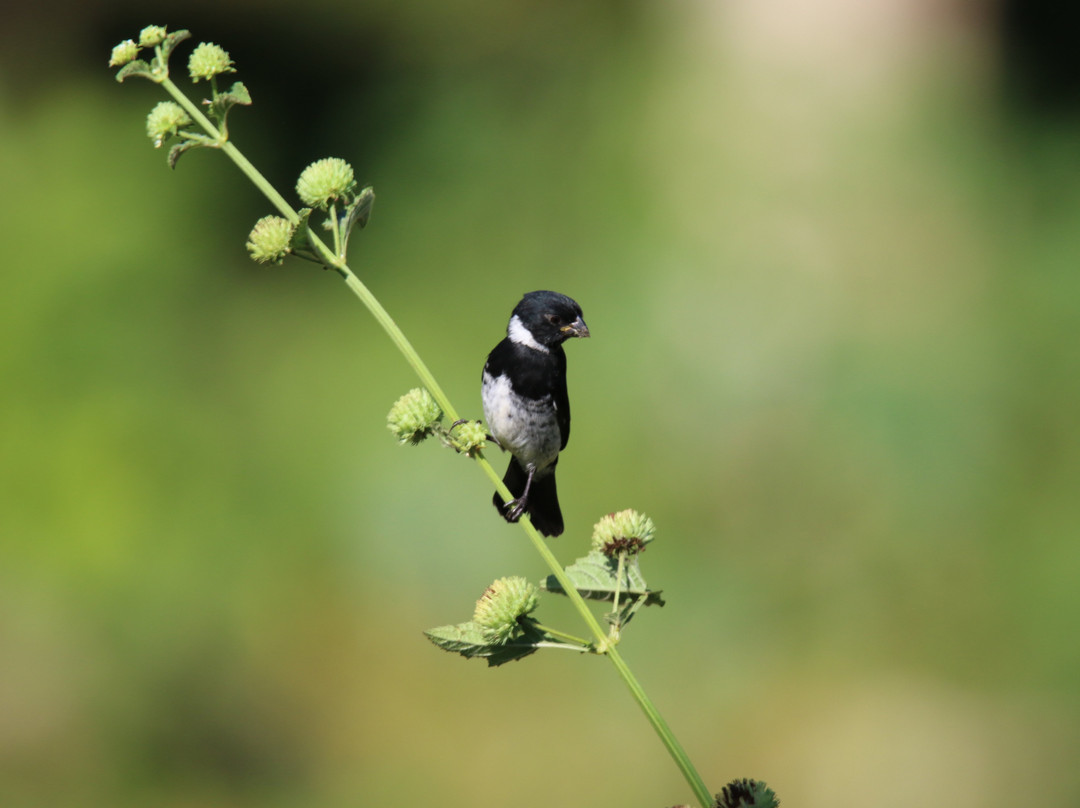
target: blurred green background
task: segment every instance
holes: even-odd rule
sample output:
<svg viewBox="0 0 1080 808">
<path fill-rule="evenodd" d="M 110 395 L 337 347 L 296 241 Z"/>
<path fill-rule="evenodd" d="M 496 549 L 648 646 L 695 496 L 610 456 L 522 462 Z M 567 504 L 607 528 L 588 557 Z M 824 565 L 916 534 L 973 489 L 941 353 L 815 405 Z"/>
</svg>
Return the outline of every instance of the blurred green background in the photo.
<svg viewBox="0 0 1080 808">
<path fill-rule="evenodd" d="M 877 0 L 682 2 L 255 3 L 163 5 L 121 2 L 12 8 L 0 38 L 0 160 L 6 240 L 0 334 L 0 804 L 10 806 L 312 807 L 400 804 L 670 805 L 692 796 L 606 661 L 550 652 L 493 671 L 434 649 L 421 630 L 470 618 L 474 600 L 496 576 L 546 574 L 520 532 L 497 520 L 484 476 L 437 445 L 402 449 L 383 426 L 390 403 L 417 382 L 341 279 L 300 262 L 257 268 L 243 250 L 248 228 L 271 208 L 222 155 L 190 153 L 173 173 L 143 134 L 144 113 L 165 96 L 147 81 L 116 85 L 106 64 L 112 46 L 154 22 L 229 49 L 256 103 L 231 115 L 233 139 L 288 195 L 302 167 L 328 154 L 347 158 L 379 195 L 370 227 L 352 241 L 352 265 L 404 328 L 462 412 L 479 417 L 479 369 L 523 291 L 556 288 L 581 302 L 594 339 L 568 346 L 575 433 L 559 470 L 568 533 L 552 543 L 564 562 L 583 554 L 594 520 L 624 506 L 647 511 L 660 531 L 643 564 L 669 605 L 640 615 L 621 648 L 714 792 L 733 777 L 764 778 L 790 807 L 1080 805 L 1080 425 L 1080 72 L 1071 42 L 1077 12 L 1043 3 Z M 575 633 L 581 629 L 564 603 L 543 603 L 540 617 Z M 190 43 L 172 61 L 182 77 Z"/>
</svg>

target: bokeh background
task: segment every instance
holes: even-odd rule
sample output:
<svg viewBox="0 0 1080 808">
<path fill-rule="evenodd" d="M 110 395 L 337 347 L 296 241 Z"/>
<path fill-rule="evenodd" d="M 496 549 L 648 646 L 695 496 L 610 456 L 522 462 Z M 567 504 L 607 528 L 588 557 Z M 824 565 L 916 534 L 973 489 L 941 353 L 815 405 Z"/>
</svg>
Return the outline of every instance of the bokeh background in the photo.
<svg viewBox="0 0 1080 808">
<path fill-rule="evenodd" d="M 227 47 L 256 103 L 231 115 L 232 138 L 288 194 L 301 168 L 324 155 L 344 156 L 379 194 L 371 225 L 352 241 L 351 262 L 407 332 L 462 412 L 479 417 L 479 371 L 521 292 L 557 288 L 581 302 L 594 338 L 568 346 L 575 432 L 559 473 L 568 533 L 553 543 L 564 562 L 584 553 L 592 523 L 605 512 L 634 506 L 655 518 L 660 536 L 644 557 L 646 575 L 669 603 L 636 619 L 621 648 L 714 791 L 734 777 L 764 778 L 790 807 L 1080 805 L 1080 68 L 1076 11 L 1047 0 L 791 0 L 366 2 L 138 4 L 126 1 L 12 6 L 0 31 L 0 177 L 5 240 L 0 329 L 0 805 L 312 808 L 392 804 L 671 805 L 693 797 L 606 661 L 553 652 L 493 670 L 434 649 L 421 630 L 470 618 L 473 601 L 496 576 L 546 574 L 520 532 L 495 518 L 485 477 L 441 447 L 400 448 L 384 427 L 386 410 L 416 380 L 339 278 L 301 262 L 257 268 L 243 250 L 250 225 L 272 209 L 222 155 L 195 151 L 172 172 L 144 135 L 144 113 L 165 96 L 146 81 L 117 85 L 106 63 L 112 46 L 154 22 Z M 544 601 L 544 622 L 581 631 L 566 604 Z M 182 78 L 191 42 L 172 61 Z"/>
</svg>

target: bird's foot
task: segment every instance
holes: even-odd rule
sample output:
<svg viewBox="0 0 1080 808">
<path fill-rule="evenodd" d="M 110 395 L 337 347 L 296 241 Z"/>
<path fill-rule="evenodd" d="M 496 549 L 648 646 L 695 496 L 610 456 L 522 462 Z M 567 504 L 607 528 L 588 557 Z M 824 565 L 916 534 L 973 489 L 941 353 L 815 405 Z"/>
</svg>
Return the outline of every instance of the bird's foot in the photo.
<svg viewBox="0 0 1080 808">
<path fill-rule="evenodd" d="M 528 498 L 523 496 L 513 500 L 506 504 L 504 511 L 504 518 L 509 522 L 516 523 L 524 513 L 527 507 Z"/>
<path fill-rule="evenodd" d="M 469 422 L 469 419 L 460 418 L 452 423 L 448 428 L 448 433 L 458 426 Z M 506 451 L 505 450 L 494 436 L 489 433 L 485 433 L 485 439 L 490 442 L 493 443 L 500 448 L 500 450 Z M 477 423 L 480 423 L 478 419 Z"/>
</svg>

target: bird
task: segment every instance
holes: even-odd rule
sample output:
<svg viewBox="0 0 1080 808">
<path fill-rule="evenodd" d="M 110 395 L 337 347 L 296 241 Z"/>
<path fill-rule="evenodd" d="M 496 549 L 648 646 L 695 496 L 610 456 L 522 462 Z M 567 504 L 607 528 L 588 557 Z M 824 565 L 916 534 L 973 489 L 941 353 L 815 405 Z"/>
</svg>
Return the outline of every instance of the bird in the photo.
<svg viewBox="0 0 1080 808">
<path fill-rule="evenodd" d="M 566 357 L 562 345 L 567 339 L 590 337 L 579 303 L 567 296 L 553 291 L 540 290 L 526 293 L 513 310 L 507 328 L 507 335 L 489 354 L 483 369 L 481 394 L 484 415 L 494 442 L 512 455 L 503 481 L 514 498 L 506 503 L 497 491 L 492 499 L 495 507 L 508 522 L 516 522 L 527 512 L 534 527 L 545 536 L 553 537 L 562 534 L 564 526 L 556 489 L 555 472 L 560 452 L 567 446 L 571 420 L 566 378 Z"/>
</svg>

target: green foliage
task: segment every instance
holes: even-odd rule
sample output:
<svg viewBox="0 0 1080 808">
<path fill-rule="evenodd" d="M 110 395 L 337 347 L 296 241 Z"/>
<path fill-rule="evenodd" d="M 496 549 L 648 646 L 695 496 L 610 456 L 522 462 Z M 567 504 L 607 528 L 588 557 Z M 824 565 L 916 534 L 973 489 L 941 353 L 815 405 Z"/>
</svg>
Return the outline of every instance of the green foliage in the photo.
<svg viewBox="0 0 1080 808">
<path fill-rule="evenodd" d="M 347 253 L 348 240 L 354 228 L 363 229 L 369 221 L 375 198 L 373 188 L 365 187 L 340 211 L 336 225 L 337 230 L 341 235 L 341 254 Z M 335 223 L 331 220 L 327 220 L 324 224 L 324 228 L 328 230 L 334 230 Z"/>
<path fill-rule="evenodd" d="M 157 26 L 148 26 L 140 37 L 140 43 L 137 47 L 132 40 L 125 40 L 113 49 L 110 66 L 122 66 L 115 77 L 119 83 L 130 77 L 135 76 L 146 78 L 157 83 L 162 83 L 169 78 L 168 61 L 175 47 L 190 37 L 190 33 L 184 29 L 163 36 L 165 29 Z M 134 58 L 143 47 L 154 47 L 154 55 L 149 63 Z"/>
<path fill-rule="evenodd" d="M 584 557 L 578 559 L 572 564 L 566 567 L 566 573 L 578 592 L 588 599 L 602 601 L 613 601 L 617 592 L 636 598 L 645 598 L 647 605 L 664 605 L 659 590 L 655 591 L 649 589 L 637 563 L 626 564 L 620 574 L 618 561 L 594 550 Z M 563 593 L 563 589 L 553 575 L 545 579 L 544 588 L 550 592 Z"/>
<path fill-rule="evenodd" d="M 221 92 L 214 91 L 210 100 L 209 109 L 210 115 L 218 124 L 220 128 L 225 128 L 229 111 L 236 105 L 249 106 L 252 102 L 249 92 L 242 82 L 235 82 L 227 91 Z"/>
<path fill-rule="evenodd" d="M 472 620 L 461 624 L 442 626 L 425 631 L 425 636 L 441 649 L 469 658 L 485 659 L 489 667 L 496 667 L 512 661 L 517 661 L 534 653 L 544 644 L 554 643 L 554 638 L 537 629 L 527 621 L 523 621 L 521 631 L 512 640 L 505 642 L 494 642 L 485 627 Z"/>
<path fill-rule="evenodd" d="M 621 631 L 641 607 L 651 605 L 664 606 L 661 591 L 649 589 L 641 572 L 637 559 L 613 558 L 598 550 L 593 550 L 587 556 L 578 559 L 566 568 L 566 574 L 578 592 L 586 599 L 614 603 L 614 610 L 606 617 L 616 631 Z M 554 576 L 547 576 L 542 587 L 552 593 L 565 594 L 561 584 Z"/>
<path fill-rule="evenodd" d="M 116 76 L 116 81 L 121 82 L 133 76 L 147 78 L 151 80 L 156 80 L 156 77 L 148 63 L 143 60 L 124 61 L 122 68 L 118 72 Z"/>
</svg>

